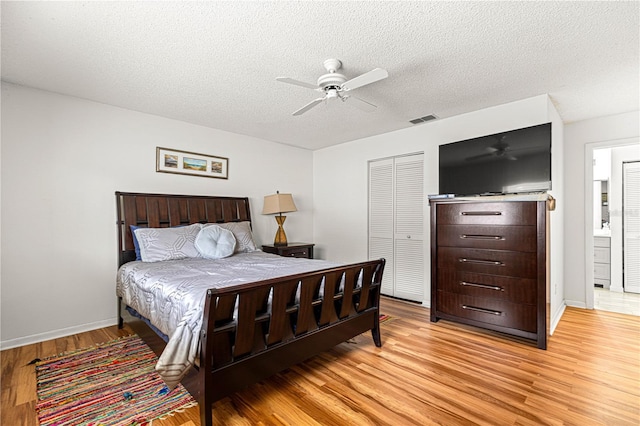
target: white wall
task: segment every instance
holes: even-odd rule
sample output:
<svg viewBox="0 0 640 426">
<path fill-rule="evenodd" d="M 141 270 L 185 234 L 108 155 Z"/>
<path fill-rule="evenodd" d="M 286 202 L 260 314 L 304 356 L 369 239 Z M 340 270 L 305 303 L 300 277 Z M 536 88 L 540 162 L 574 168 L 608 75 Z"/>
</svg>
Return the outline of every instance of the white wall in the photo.
<svg viewBox="0 0 640 426">
<path fill-rule="evenodd" d="M 286 230 L 290 240 L 313 241 L 312 152 L 253 138 L 74 98 L 3 83 L 2 87 L 1 230 L 1 347 L 5 348 L 48 339 L 113 324 L 116 320 L 115 278 L 117 265 L 115 191 L 249 196 L 257 244 L 272 242 L 276 229 L 274 217 L 260 215 L 263 196 L 279 190 L 292 193 L 299 211 L 288 215 Z M 155 150 L 156 146 L 229 157 L 229 180 L 212 179 L 155 172 Z"/>
<path fill-rule="evenodd" d="M 586 258 L 593 259 L 593 248 L 590 240 L 584 240 L 587 233 L 591 234 L 592 214 L 590 207 L 592 203 L 592 149 L 637 142 L 640 132 L 640 111 L 627 113 L 581 121 L 565 125 L 565 141 L 564 170 L 566 207 L 565 214 L 565 239 L 566 243 L 564 260 L 565 264 L 565 302 L 572 306 L 593 308 L 593 290 L 588 291 L 587 282 L 593 283 L 593 273 L 592 268 L 587 269 Z"/>
<path fill-rule="evenodd" d="M 551 213 L 552 240 L 551 249 L 555 256 L 552 265 L 551 284 L 552 288 L 551 309 L 557 316 L 563 303 L 562 261 L 563 245 L 562 219 L 563 209 L 562 147 L 563 126 L 556 111 L 546 95 L 542 95 L 524 100 L 477 111 L 339 145 L 320 150 L 314 152 L 314 236 L 318 251 L 330 260 L 358 261 L 367 257 L 367 191 L 367 165 L 370 160 L 416 152 L 424 152 L 425 158 L 424 182 L 425 196 L 425 217 L 424 244 L 426 264 L 425 269 L 425 305 L 429 306 L 430 280 L 430 255 L 429 208 L 425 195 L 438 193 L 438 146 L 442 144 L 544 123 L 552 121 L 553 153 L 552 166 L 553 188 L 552 195 L 558 199 L 558 210 Z"/>
</svg>

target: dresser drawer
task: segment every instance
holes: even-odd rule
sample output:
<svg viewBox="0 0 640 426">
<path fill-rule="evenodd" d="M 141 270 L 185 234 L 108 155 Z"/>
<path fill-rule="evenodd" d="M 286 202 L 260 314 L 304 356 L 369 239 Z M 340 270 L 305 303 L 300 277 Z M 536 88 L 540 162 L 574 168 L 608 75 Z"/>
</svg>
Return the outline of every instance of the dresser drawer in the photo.
<svg viewBox="0 0 640 426">
<path fill-rule="evenodd" d="M 488 203 L 446 203 L 436 204 L 436 216 L 437 224 L 458 224 L 497 225 L 536 225 L 537 221 L 537 209 L 536 202 L 490 202 Z"/>
<path fill-rule="evenodd" d="M 525 278 L 535 278 L 537 275 L 537 253 L 514 252 L 512 251 L 490 250 L 467 248 L 439 247 L 437 250 L 437 268 L 455 269 L 462 271 Z"/>
<path fill-rule="evenodd" d="M 310 243 L 298 243 L 294 242 L 289 244 L 285 246 L 265 245 L 262 246 L 262 250 L 265 252 L 279 255 L 285 257 L 307 258 L 312 259 L 313 257 L 313 250 L 314 244 Z"/>
<path fill-rule="evenodd" d="M 537 283 L 535 279 L 519 278 L 481 274 L 444 268 L 438 270 L 437 277 L 437 284 L 438 288 L 446 292 L 476 297 L 500 299 L 515 303 L 532 304 L 536 303 L 536 288 Z"/>
<path fill-rule="evenodd" d="M 502 300 L 468 296 L 438 290 L 437 299 L 437 311 L 443 313 L 458 317 L 495 325 L 503 327 L 514 328 L 528 332 L 535 333 L 537 325 L 536 316 L 536 305 L 516 304 Z"/>
<path fill-rule="evenodd" d="M 309 249 L 305 247 L 306 248 L 293 248 L 281 249 L 280 251 L 280 255 L 285 257 L 310 258 L 309 253 Z"/>
<path fill-rule="evenodd" d="M 595 263 L 594 266 L 594 278 L 597 279 L 604 279 L 609 280 L 611 275 L 610 270 L 610 264 L 600 263 Z"/>
<path fill-rule="evenodd" d="M 536 252 L 537 244 L 537 235 L 535 226 L 507 226 L 485 225 L 444 225 L 438 224 L 437 229 L 437 246 L 464 247 L 503 250 L 509 250 L 527 252 Z"/>
</svg>

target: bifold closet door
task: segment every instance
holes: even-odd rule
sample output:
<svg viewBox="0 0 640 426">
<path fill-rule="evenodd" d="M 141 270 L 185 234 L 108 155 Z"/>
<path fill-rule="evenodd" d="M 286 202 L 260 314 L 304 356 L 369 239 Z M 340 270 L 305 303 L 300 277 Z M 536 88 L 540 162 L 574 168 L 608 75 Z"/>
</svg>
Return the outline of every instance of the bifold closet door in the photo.
<svg viewBox="0 0 640 426">
<path fill-rule="evenodd" d="M 640 259 L 640 218 L 638 214 L 640 211 L 640 162 L 625 162 L 623 165 L 623 284 L 625 292 L 640 293 L 640 264 L 637 260 Z"/>
<path fill-rule="evenodd" d="M 424 173 L 424 160 L 422 154 L 417 154 L 369 162 L 369 259 L 383 257 L 387 260 L 381 294 L 422 302 L 424 298 L 424 193 L 423 189 Z"/>
<path fill-rule="evenodd" d="M 395 158 L 395 190 L 394 251 L 395 279 L 394 296 L 411 300 L 423 301 L 424 295 L 424 246 L 423 242 L 424 226 L 424 209 L 425 197 L 423 187 L 424 164 L 423 155 L 412 155 L 408 156 Z"/>
<path fill-rule="evenodd" d="M 393 242 L 394 236 L 393 230 L 394 214 L 393 198 L 394 182 L 394 163 L 393 158 L 369 162 L 369 259 L 385 258 L 386 262 L 381 289 L 381 293 L 387 295 L 393 295 L 394 283 L 394 246 Z"/>
</svg>

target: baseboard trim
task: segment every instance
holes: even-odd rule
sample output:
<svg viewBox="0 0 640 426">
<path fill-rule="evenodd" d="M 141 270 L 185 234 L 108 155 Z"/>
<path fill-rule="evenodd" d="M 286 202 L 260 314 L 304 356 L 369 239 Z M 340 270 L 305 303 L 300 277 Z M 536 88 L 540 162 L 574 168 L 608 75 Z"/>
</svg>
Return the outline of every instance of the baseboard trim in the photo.
<svg viewBox="0 0 640 426">
<path fill-rule="evenodd" d="M 581 301 L 577 301 L 565 300 L 564 302 L 566 306 L 573 307 L 581 308 L 583 309 L 587 309 L 586 304 L 585 302 Z"/>
<path fill-rule="evenodd" d="M 560 307 L 556 310 L 556 312 L 552 315 L 551 322 L 549 329 L 549 334 L 552 336 L 561 318 L 564 313 L 566 308 L 566 304 L 565 303 L 561 303 Z"/>
<path fill-rule="evenodd" d="M 48 332 L 36 334 L 18 338 L 5 340 L 0 341 L 0 350 L 9 349 L 50 340 L 97 329 L 112 326 L 117 324 L 116 318 L 85 324 L 77 326 L 62 329 L 54 330 Z"/>
</svg>

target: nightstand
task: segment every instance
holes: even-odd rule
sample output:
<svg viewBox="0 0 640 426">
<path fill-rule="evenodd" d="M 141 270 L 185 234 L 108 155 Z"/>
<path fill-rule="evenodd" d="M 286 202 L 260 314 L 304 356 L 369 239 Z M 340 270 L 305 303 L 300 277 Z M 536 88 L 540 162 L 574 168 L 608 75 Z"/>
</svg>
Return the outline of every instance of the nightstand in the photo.
<svg viewBox="0 0 640 426">
<path fill-rule="evenodd" d="M 262 245 L 262 250 L 265 252 L 275 254 L 286 257 L 292 257 L 313 259 L 313 248 L 315 244 L 308 243 L 294 242 L 284 246 Z"/>
</svg>

